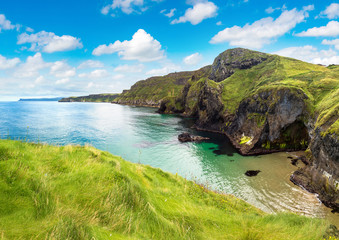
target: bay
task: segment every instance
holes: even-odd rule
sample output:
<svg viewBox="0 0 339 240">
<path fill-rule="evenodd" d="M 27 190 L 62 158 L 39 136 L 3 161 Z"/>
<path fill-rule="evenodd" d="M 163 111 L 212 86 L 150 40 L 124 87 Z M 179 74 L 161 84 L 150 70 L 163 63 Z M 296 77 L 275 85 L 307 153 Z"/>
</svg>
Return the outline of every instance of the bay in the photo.
<svg viewBox="0 0 339 240">
<path fill-rule="evenodd" d="M 146 164 L 176 174 L 203 184 L 216 191 L 234 195 L 269 213 L 274 213 L 282 211 L 290 211 L 309 216 L 326 218 L 334 224 L 339 225 L 339 215 L 331 213 L 329 209 L 319 202 L 315 195 L 311 194 L 290 182 L 289 177 L 297 168 L 290 163 L 289 154 L 284 152 L 265 155 L 244 157 L 238 154 L 225 136 L 213 133 L 196 131 L 192 129 L 193 119 L 185 119 L 175 115 L 164 115 L 155 113 L 156 109 L 152 108 L 126 106 L 104 103 L 69 103 L 47 102 L 0 102 L 0 138 L 8 138 L 59 145 L 76 144 L 82 145 L 89 144 L 97 148 L 119 156 L 131 162 Z M 210 140 L 200 143 L 180 143 L 176 137 L 183 132 L 187 132 L 211 138 Z M 261 171 L 256 177 L 249 177 L 244 174 L 247 170 L 259 170 Z"/>
</svg>

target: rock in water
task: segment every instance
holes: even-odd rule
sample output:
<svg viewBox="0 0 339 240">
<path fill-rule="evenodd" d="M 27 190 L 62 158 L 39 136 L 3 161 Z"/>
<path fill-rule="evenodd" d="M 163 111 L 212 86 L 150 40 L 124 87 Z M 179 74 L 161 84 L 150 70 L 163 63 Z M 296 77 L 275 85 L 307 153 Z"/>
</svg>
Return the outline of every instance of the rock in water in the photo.
<svg viewBox="0 0 339 240">
<path fill-rule="evenodd" d="M 259 172 L 262 172 L 259 170 L 250 170 L 246 172 L 245 175 L 250 177 L 255 176 L 257 176 Z"/>
<path fill-rule="evenodd" d="M 186 132 L 184 133 L 183 133 L 179 135 L 178 136 L 178 140 L 181 142 L 197 142 L 205 140 L 207 140 L 210 138 L 205 137 L 190 135 L 190 134 Z"/>
</svg>

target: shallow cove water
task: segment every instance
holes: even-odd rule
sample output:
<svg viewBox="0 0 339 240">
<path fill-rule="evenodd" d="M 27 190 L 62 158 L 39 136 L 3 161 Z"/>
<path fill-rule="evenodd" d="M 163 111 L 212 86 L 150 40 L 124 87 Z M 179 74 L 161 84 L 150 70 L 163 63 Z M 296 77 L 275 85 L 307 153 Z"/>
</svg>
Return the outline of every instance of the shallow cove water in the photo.
<svg viewBox="0 0 339 240">
<path fill-rule="evenodd" d="M 108 151 L 115 155 L 118 155 L 131 162 L 147 164 L 175 174 L 191 179 L 209 186 L 209 188 L 234 195 L 269 213 L 287 210 L 310 216 L 322 217 L 339 226 L 339 213 L 333 214 L 319 202 L 316 196 L 296 186 L 289 181 L 290 174 L 297 168 L 291 164 L 287 153 L 279 153 L 257 156 L 246 157 L 239 155 L 223 135 L 213 133 L 196 131 L 190 128 L 193 119 L 184 119 L 174 115 L 163 115 L 155 113 L 155 108 L 133 107 L 102 103 L 68 103 L 46 102 L 0 102 L 0 138 L 26 139 L 30 141 L 61 145 L 72 144 L 90 144 L 102 150 Z M 201 143 L 180 143 L 177 138 L 178 134 L 186 131 L 209 138 L 211 140 Z M 256 177 L 249 177 L 244 174 L 249 170 L 261 170 Z"/>
</svg>

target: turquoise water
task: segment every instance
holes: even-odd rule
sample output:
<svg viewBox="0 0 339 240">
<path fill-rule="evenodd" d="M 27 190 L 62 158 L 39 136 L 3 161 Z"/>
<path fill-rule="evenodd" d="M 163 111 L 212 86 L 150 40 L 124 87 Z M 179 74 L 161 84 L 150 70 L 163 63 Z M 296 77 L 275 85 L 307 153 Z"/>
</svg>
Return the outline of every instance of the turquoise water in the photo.
<svg viewBox="0 0 339 240">
<path fill-rule="evenodd" d="M 190 128 L 192 124 L 192 119 L 184 119 L 174 115 L 165 115 L 157 114 L 153 108 L 134 107 L 103 103 L 68 103 L 46 102 L 0 102 L 0 138 L 25 139 L 32 141 L 59 145 L 74 144 L 90 144 L 102 150 L 106 150 L 131 162 L 138 162 L 160 168 L 165 171 L 179 174 L 184 177 L 195 180 L 209 186 L 212 189 L 227 193 L 232 194 L 268 212 L 291 211 L 310 216 L 325 217 L 338 224 L 338 214 L 333 214 L 317 200 L 316 196 L 305 191 L 289 182 L 289 177 L 296 167 L 290 164 L 287 153 L 280 153 L 250 157 L 244 157 L 238 154 L 225 137 L 218 134 L 203 132 L 198 132 Z M 180 143 L 177 139 L 177 135 L 185 131 L 208 137 L 212 140 L 201 143 Z M 261 170 L 257 177 L 248 177 L 243 174 L 248 170 Z"/>
</svg>

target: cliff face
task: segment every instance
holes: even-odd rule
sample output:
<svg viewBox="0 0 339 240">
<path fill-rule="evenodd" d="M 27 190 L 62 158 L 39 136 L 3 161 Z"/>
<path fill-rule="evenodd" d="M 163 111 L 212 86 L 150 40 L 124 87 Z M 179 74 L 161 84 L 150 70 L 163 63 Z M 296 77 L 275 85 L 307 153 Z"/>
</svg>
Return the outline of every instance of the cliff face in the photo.
<svg viewBox="0 0 339 240">
<path fill-rule="evenodd" d="M 238 69 L 247 69 L 259 64 L 264 61 L 268 58 L 268 54 L 248 50 L 240 48 L 236 48 L 231 51 L 226 51 L 220 54 L 216 58 L 213 63 L 211 73 L 209 78 L 217 82 L 223 81 L 225 79 L 231 76 Z"/>
<path fill-rule="evenodd" d="M 310 164 L 299 170 L 292 176 L 291 180 L 313 192 L 317 192 L 324 203 L 334 208 L 338 208 L 339 182 L 339 145 L 338 141 L 339 133 L 339 66 L 324 67 L 307 63 L 293 59 L 237 48 L 225 51 L 216 58 L 213 65 L 185 75 L 185 81 L 180 85 L 168 85 L 163 89 L 174 94 L 159 95 L 159 90 L 153 90 L 145 86 L 150 83 L 154 89 L 163 88 L 164 79 L 171 78 L 170 75 L 157 79 L 157 83 L 148 80 L 141 82 L 144 86 L 136 90 L 138 83 L 119 99 L 127 99 L 130 103 L 139 104 L 139 98 L 143 101 L 157 99 L 160 113 L 181 113 L 182 115 L 196 118 L 195 127 L 200 129 L 219 132 L 227 135 L 235 147 L 244 155 L 268 153 L 278 151 L 307 150 Z M 147 96 L 137 94 L 147 89 Z"/>
<path fill-rule="evenodd" d="M 339 143 L 338 136 L 334 134 L 328 134 L 324 136 L 321 132 L 319 128 L 317 128 L 310 144 L 308 151 L 308 156 L 312 163 L 293 173 L 291 177 L 291 181 L 298 185 L 302 186 L 309 191 L 318 194 L 321 201 L 339 213 L 339 200 L 338 196 L 339 192 Z"/>
<path fill-rule="evenodd" d="M 307 109 L 307 103 L 308 97 L 300 89 L 280 87 L 258 92 L 242 101 L 239 106 L 234 117 L 224 129 L 232 142 L 239 150 L 243 154 L 252 154 L 263 153 L 280 150 L 296 150 L 305 149 L 309 140 L 307 125 L 308 125 L 307 119 L 309 118 L 310 114 Z"/>
</svg>

